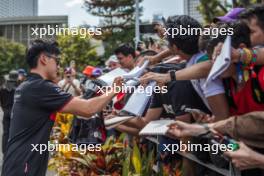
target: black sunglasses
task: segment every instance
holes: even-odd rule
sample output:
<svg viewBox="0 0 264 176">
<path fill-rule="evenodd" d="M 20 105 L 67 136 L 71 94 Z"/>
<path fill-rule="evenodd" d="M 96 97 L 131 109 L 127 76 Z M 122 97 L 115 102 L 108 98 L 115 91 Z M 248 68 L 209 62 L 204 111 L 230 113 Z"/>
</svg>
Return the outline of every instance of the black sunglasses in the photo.
<svg viewBox="0 0 264 176">
<path fill-rule="evenodd" d="M 53 56 L 49 54 L 44 54 L 48 57 L 54 59 L 57 65 L 60 65 L 60 57 Z"/>
</svg>

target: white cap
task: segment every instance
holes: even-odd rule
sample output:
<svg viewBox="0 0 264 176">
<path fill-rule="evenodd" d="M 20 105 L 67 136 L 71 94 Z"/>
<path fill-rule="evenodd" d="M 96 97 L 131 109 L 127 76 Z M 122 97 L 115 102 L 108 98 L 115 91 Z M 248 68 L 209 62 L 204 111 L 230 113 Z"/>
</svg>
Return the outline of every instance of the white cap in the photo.
<svg viewBox="0 0 264 176">
<path fill-rule="evenodd" d="M 107 61 L 106 60 L 105 64 L 107 67 L 110 63 L 111 62 L 119 63 L 118 59 L 117 59 L 116 55 L 111 55 Z"/>
</svg>

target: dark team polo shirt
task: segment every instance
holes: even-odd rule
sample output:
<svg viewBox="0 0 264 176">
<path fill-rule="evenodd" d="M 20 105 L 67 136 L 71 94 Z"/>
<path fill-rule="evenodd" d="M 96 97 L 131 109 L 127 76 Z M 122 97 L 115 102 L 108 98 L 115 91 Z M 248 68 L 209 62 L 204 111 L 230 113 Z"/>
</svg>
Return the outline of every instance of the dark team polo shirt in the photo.
<svg viewBox="0 0 264 176">
<path fill-rule="evenodd" d="M 23 176 L 27 175 L 32 176 L 45 176 L 47 167 L 49 154 L 47 149 L 44 153 L 40 154 L 40 152 L 33 149 L 32 144 L 48 144 L 51 130 L 54 122 L 51 117 L 55 112 L 60 110 L 64 105 L 72 99 L 71 95 L 63 91 L 56 85 L 50 81 L 42 79 L 41 75 L 33 74 L 29 78 L 18 87 L 15 93 L 14 100 L 14 105 L 12 111 L 11 118 L 10 133 L 7 151 L 4 157 L 4 161 L 2 171 L 2 176 Z"/>
<path fill-rule="evenodd" d="M 181 107 L 199 109 L 209 114 L 210 114 L 210 112 L 194 89 L 191 82 L 188 80 L 184 81 L 173 81 L 167 84 L 167 88 L 168 92 L 166 93 L 157 93 L 152 96 L 151 105 L 150 103 L 150 108 L 163 108 L 168 117 L 175 118 L 175 116 L 177 116 L 185 114 L 184 110 L 185 109 Z"/>
</svg>

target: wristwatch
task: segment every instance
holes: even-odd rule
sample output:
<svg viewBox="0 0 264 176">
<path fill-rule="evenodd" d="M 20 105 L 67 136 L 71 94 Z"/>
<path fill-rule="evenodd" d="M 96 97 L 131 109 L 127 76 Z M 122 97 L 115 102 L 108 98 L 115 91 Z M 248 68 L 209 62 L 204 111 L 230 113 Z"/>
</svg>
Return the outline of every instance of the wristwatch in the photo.
<svg viewBox="0 0 264 176">
<path fill-rule="evenodd" d="M 211 131 L 207 123 L 197 123 L 200 125 L 204 128 L 205 131 L 200 134 L 198 132 L 196 136 L 199 137 L 203 137 L 211 134 Z"/>
<path fill-rule="evenodd" d="M 203 124 L 199 124 L 204 127 L 204 128 L 207 132 L 211 130 L 210 129 L 207 123 L 201 123 Z"/>
<path fill-rule="evenodd" d="M 170 70 L 169 72 L 171 80 L 172 81 L 176 81 L 176 76 L 175 72 L 177 71 L 174 70 Z"/>
</svg>

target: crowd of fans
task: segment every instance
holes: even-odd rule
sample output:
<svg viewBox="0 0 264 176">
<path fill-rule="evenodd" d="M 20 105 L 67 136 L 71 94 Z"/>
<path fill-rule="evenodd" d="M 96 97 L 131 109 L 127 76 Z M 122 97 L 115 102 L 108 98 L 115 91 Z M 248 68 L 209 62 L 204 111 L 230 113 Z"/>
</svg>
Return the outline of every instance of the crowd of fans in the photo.
<svg viewBox="0 0 264 176">
<path fill-rule="evenodd" d="M 159 136 L 159 157 L 162 162 L 172 164 L 182 160 L 183 175 L 217 175 L 217 173 L 172 153 L 164 152 L 164 144 L 177 144 L 181 141 L 190 141 L 203 144 L 210 142 L 208 134 L 219 136 L 227 135 L 229 139 L 235 140 L 239 146 L 237 150 L 225 152 L 224 155 L 241 171 L 243 176 L 260 176 L 264 174 L 264 132 L 263 128 L 264 122 L 264 53 L 264 6 L 258 4 L 248 8 L 235 8 L 222 17 L 216 17 L 208 27 L 212 28 L 225 29 L 233 28 L 233 34 L 231 38 L 231 64 L 227 70 L 222 73 L 220 77 L 204 86 L 207 77 L 217 57 L 220 53 L 224 42 L 227 36 L 219 34 L 217 37 L 208 35 L 165 35 L 165 28 L 174 28 L 181 26 L 188 28 L 204 28 L 197 20 L 185 15 L 170 16 L 167 20 L 154 21 L 154 29 L 162 42 L 153 41 L 149 42 L 139 42 L 136 51 L 130 44 L 123 44 L 114 51 L 112 56 L 105 63 L 105 67 L 86 66 L 82 72 L 83 78 L 77 78 L 77 72 L 74 62 L 64 69 L 63 78 L 54 77 L 50 80 L 57 84 L 63 91 L 74 97 L 82 97 L 87 90 L 87 82 L 97 80 L 100 76 L 119 68 L 127 72 L 149 60 L 148 70 L 139 80 L 142 85 L 146 85 L 151 81 L 155 81 L 160 85 L 167 85 L 168 93 L 153 94 L 143 116 L 139 118 L 134 118 L 118 126 L 113 130 L 108 131 L 108 135 L 119 135 L 122 131 L 132 136 L 138 136 L 140 130 L 146 126 L 151 121 L 165 118 L 174 119 L 175 123 L 170 125 L 166 136 Z M 72 101 L 63 108 L 52 109 L 88 117 L 99 111 L 103 111 L 103 118 L 108 119 L 122 114 L 122 108 L 131 95 L 118 94 L 114 99 L 96 95 L 98 99 L 90 102 L 89 107 L 84 105 L 84 100 Z M 14 130 L 12 136 L 9 135 L 10 121 L 15 90 L 19 83 L 24 86 L 26 73 L 22 68 L 17 71 L 11 71 L 5 79 L 6 81 L 0 89 L 0 98 L 1 106 L 4 112 L 3 122 L 4 126 L 3 141 L 3 154 L 11 147 L 10 151 L 14 151 L 13 145 L 8 146 L 8 135 L 10 144 L 16 137 Z M 212 163 L 218 167 L 228 168 L 228 161 L 221 154 L 215 155 L 208 152 L 196 152 L 192 153 L 203 161 Z M 57 47 L 47 44 L 37 44 L 45 46 L 36 54 L 39 58 L 38 64 L 42 64 L 40 73 L 44 72 L 46 61 L 39 53 L 44 52 L 51 52 L 47 56 L 56 59 L 57 51 L 47 47 Z M 9 175 L 11 153 L 9 152 L 6 157 L 4 167 L 4 175 Z M 36 65 L 31 65 L 31 52 L 26 54 L 31 71 L 36 72 Z M 186 112 L 183 107 L 200 110 L 206 114 Z M 93 109 L 88 112 L 80 109 L 85 107 Z M 50 102 L 46 98 L 44 103 Z M 65 104 L 65 99 L 61 105 Z M 147 142 L 142 139 L 142 143 Z"/>
<path fill-rule="evenodd" d="M 144 117 L 125 123 L 130 127 L 133 125 L 136 129 L 140 129 L 152 120 L 160 118 L 163 109 L 169 113 L 175 114 L 177 122 L 171 125 L 168 135 L 177 139 L 200 135 L 208 132 L 217 133 L 228 135 L 232 138 L 239 141 L 240 150 L 225 153 L 231 160 L 235 166 L 243 170 L 242 175 L 260 175 L 264 173 L 260 170 L 246 170 L 252 168 L 263 168 L 263 131 L 260 126 L 263 122 L 262 112 L 264 107 L 263 104 L 263 97 L 262 49 L 264 36 L 263 29 L 264 5 L 256 5 L 247 9 L 239 8 L 232 9 L 228 14 L 223 17 L 218 17 L 210 25 L 211 28 L 233 28 L 233 34 L 231 37 L 232 53 L 231 51 L 232 63 L 228 70 L 221 74 L 220 78 L 209 84 L 207 87 L 203 86 L 205 79 L 208 75 L 216 58 L 221 52 L 222 45 L 226 37 L 225 35 L 218 35 L 218 37 L 206 36 L 181 35 L 175 36 L 167 35 L 168 45 L 167 49 L 154 56 L 148 58 L 149 61 L 154 64 L 159 62 L 169 55 L 178 55 L 181 61 L 185 59 L 186 63 L 185 68 L 164 74 L 156 73 L 147 73 L 141 79 L 142 83 L 154 80 L 161 84 L 176 85 L 185 84 L 179 80 L 190 80 L 193 87 L 184 89 L 182 85 L 176 88 L 174 93 L 168 96 L 170 99 L 172 111 L 168 111 L 168 103 L 164 102 L 166 95 L 158 95 L 163 98 L 157 98 L 153 97 L 150 107 Z M 197 21 L 187 16 L 176 16 L 168 18 L 166 25 L 167 29 L 181 25 L 187 27 L 188 25 L 194 28 L 201 26 Z M 209 116 L 195 115 L 191 117 L 187 114 L 181 111 L 180 105 L 199 109 L 210 114 Z M 219 163 L 220 158 L 210 157 L 213 163 L 219 166 L 224 165 Z M 194 95 L 188 96 L 194 91 L 203 102 L 198 104 Z M 205 123 L 206 125 L 188 125 L 195 121 L 201 123 Z M 124 126 L 122 130 L 130 132 Z M 186 169 L 186 172 L 194 170 Z M 156 107 L 162 107 L 164 108 L 156 109 Z M 183 93 L 185 97 L 180 97 Z"/>
</svg>

